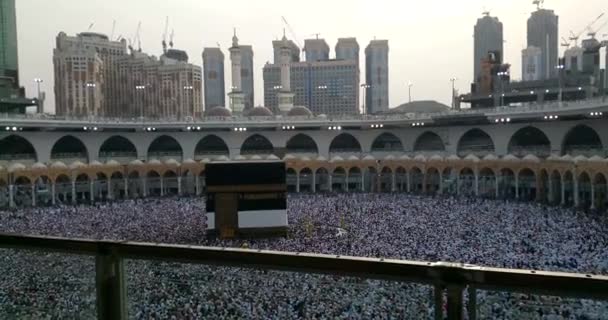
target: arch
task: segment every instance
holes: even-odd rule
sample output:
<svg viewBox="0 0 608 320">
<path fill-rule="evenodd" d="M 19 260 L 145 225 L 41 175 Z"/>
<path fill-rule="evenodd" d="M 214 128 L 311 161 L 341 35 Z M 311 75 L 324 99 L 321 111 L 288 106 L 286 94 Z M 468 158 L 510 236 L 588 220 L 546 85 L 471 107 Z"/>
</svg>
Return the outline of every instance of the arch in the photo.
<svg viewBox="0 0 608 320">
<path fill-rule="evenodd" d="M 346 133 L 342 133 L 333 139 L 330 145 L 329 152 L 332 153 L 359 153 L 362 151 L 361 146 L 359 142 L 355 137 L 350 134 Z"/>
<path fill-rule="evenodd" d="M 137 158 L 137 150 L 134 144 L 128 139 L 124 137 L 119 135 L 115 135 L 105 140 L 101 146 L 98 154 L 100 161 L 106 162 L 109 160 L 116 160 L 116 158 L 126 158 L 127 161 Z"/>
<path fill-rule="evenodd" d="M 608 195 L 608 189 L 607 180 L 605 175 L 601 173 L 597 173 L 593 179 L 594 189 L 594 208 L 601 209 L 605 209 L 607 205 Z"/>
<path fill-rule="evenodd" d="M 380 186 L 379 188 L 380 192 L 390 192 L 393 190 L 392 187 L 393 183 L 392 182 L 393 172 L 391 168 L 386 166 L 385 165 L 380 172 Z"/>
<path fill-rule="evenodd" d="M 414 152 L 440 152 L 445 151 L 445 145 L 443 141 L 439 135 L 431 131 L 427 131 L 420 135 L 416 140 L 414 146 Z"/>
<path fill-rule="evenodd" d="M 332 191 L 340 192 L 347 191 L 347 185 L 346 178 L 347 174 L 345 169 L 341 167 L 338 167 L 333 170 L 332 174 Z"/>
<path fill-rule="evenodd" d="M 564 138 L 562 145 L 562 155 L 569 154 L 573 156 L 583 155 L 589 157 L 595 155 L 599 155 L 603 156 L 603 146 L 599 135 L 594 129 L 586 125 L 577 125 L 568 131 Z"/>
<path fill-rule="evenodd" d="M 402 192 L 408 191 L 407 190 L 407 184 L 408 186 L 407 177 L 407 172 L 405 168 L 400 166 L 396 169 L 395 173 L 396 187 L 397 191 Z"/>
<path fill-rule="evenodd" d="M 205 156 L 213 155 L 214 156 L 229 156 L 229 149 L 227 145 L 223 139 L 215 135 L 207 135 L 198 142 L 195 148 L 195 160 L 201 160 Z"/>
<path fill-rule="evenodd" d="M 535 200 L 538 192 L 539 191 L 537 185 L 536 177 L 536 173 L 532 170 L 527 168 L 521 170 L 518 174 L 518 183 L 517 198 L 524 201 L 531 201 Z"/>
<path fill-rule="evenodd" d="M 162 196 L 167 196 L 167 195 L 171 196 L 178 195 L 180 190 L 179 183 L 178 184 L 179 181 L 177 173 L 173 170 L 168 170 L 163 173 L 162 178 Z"/>
<path fill-rule="evenodd" d="M 425 193 L 431 195 L 435 195 L 439 193 L 440 187 L 440 179 L 441 181 L 439 170 L 436 168 L 432 167 L 427 169 L 425 181 Z"/>
<path fill-rule="evenodd" d="M 157 172 L 153 170 L 146 172 L 146 175 L 146 195 L 151 196 L 160 196 L 162 187 L 161 186 L 161 175 Z"/>
<path fill-rule="evenodd" d="M 580 174 L 578 181 L 579 203 L 583 208 L 589 208 L 591 205 L 591 183 L 592 183 L 590 175 L 586 171 Z"/>
<path fill-rule="evenodd" d="M 20 136 L 16 135 L 10 135 L 0 140 L 0 161 L 7 161 L 9 162 L 14 161 L 21 162 L 26 161 L 34 163 L 38 159 L 36 150 L 30 142 L 26 139 Z"/>
<path fill-rule="evenodd" d="M 362 170 L 358 167 L 351 167 L 348 171 L 348 175 L 347 179 L 348 189 L 350 191 L 362 191 L 363 184 L 362 179 Z"/>
<path fill-rule="evenodd" d="M 528 126 L 520 129 L 511 136 L 508 147 L 508 153 L 519 157 L 523 157 L 529 154 L 532 154 L 538 157 L 548 157 L 551 152 L 551 144 L 549 139 L 543 131 L 533 126 Z"/>
<path fill-rule="evenodd" d="M 458 171 L 453 168 L 449 167 L 443 169 L 442 176 L 442 180 L 443 194 L 452 195 L 456 195 L 457 193 L 457 172 Z"/>
<path fill-rule="evenodd" d="M 550 175 L 549 182 L 550 180 L 551 187 L 550 185 L 549 191 L 548 202 L 551 204 L 561 204 L 563 200 L 562 197 L 562 178 L 560 172 L 556 170 L 554 170 Z"/>
<path fill-rule="evenodd" d="M 473 169 L 466 167 L 460 170 L 458 182 L 459 194 L 467 196 L 476 196 L 475 179 L 475 173 Z"/>
<path fill-rule="evenodd" d="M 410 171 L 410 192 L 412 192 L 416 194 L 422 193 L 424 189 L 424 175 L 423 171 L 419 168 L 417 167 L 413 167 Z"/>
<path fill-rule="evenodd" d="M 243 143 L 241 147 L 240 151 L 242 155 L 254 154 L 261 155 L 268 155 L 274 153 L 274 147 L 270 141 L 265 137 L 259 134 L 254 134 L 247 138 Z"/>
<path fill-rule="evenodd" d="M 570 207 L 574 205 L 574 176 L 572 172 L 570 171 L 566 171 L 563 175 L 563 184 L 564 194 L 563 198 L 562 203 L 563 204 Z"/>
<path fill-rule="evenodd" d="M 289 154 L 299 154 L 303 153 L 308 154 L 318 154 L 318 148 L 316 142 L 309 136 L 301 133 L 294 136 L 289 139 L 286 145 L 286 152 Z"/>
<path fill-rule="evenodd" d="M 491 154 L 495 153 L 495 146 L 493 141 L 489 134 L 482 130 L 478 128 L 474 128 L 466 132 L 459 140 L 457 150 L 459 156 L 464 157 L 471 154 L 481 157 Z"/>
<path fill-rule="evenodd" d="M 500 170 L 499 183 L 499 197 L 503 199 L 516 199 L 516 190 L 515 175 L 514 171 L 508 168 L 504 168 Z"/>
<path fill-rule="evenodd" d="M 178 141 L 174 138 L 170 136 L 166 135 L 162 135 L 153 140 L 150 144 L 148 148 L 147 153 L 148 160 L 154 159 L 165 160 L 172 158 L 179 158 L 175 160 L 181 161 L 183 156 L 183 150 L 181 146 Z"/>
<path fill-rule="evenodd" d="M 51 150 L 51 155 L 50 157 L 51 161 L 61 161 L 65 163 L 69 163 L 77 161 L 88 162 L 88 152 L 86 147 L 83 142 L 79 139 L 71 135 L 66 135 L 56 141 Z"/>
<path fill-rule="evenodd" d="M 374 152 L 403 152 L 404 150 L 403 145 L 400 139 L 395 135 L 389 132 L 385 132 L 376 137 L 372 144 L 371 151 Z"/>
</svg>

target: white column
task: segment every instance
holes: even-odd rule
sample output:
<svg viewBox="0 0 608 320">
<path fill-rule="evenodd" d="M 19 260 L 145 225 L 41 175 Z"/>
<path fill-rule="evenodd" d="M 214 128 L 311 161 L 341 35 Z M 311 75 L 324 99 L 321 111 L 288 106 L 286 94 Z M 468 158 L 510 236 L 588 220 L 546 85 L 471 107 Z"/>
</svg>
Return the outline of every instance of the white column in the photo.
<svg viewBox="0 0 608 320">
<path fill-rule="evenodd" d="M 439 172 L 439 188 L 438 193 L 439 195 L 443 195 L 443 173 L 441 172 Z"/>
<path fill-rule="evenodd" d="M 296 172 L 296 192 L 299 193 L 300 193 L 300 176 L 299 172 Z"/>
<path fill-rule="evenodd" d="M 574 185 L 574 205 L 577 209 L 578 208 L 580 204 L 579 195 L 579 186 L 578 179 L 575 174 L 573 177 Z"/>
<path fill-rule="evenodd" d="M 361 192 L 365 192 L 365 170 L 361 170 Z"/>
<path fill-rule="evenodd" d="M 314 170 L 312 173 L 312 183 L 311 190 L 314 194 L 316 191 L 316 173 Z"/>
<path fill-rule="evenodd" d="M 75 180 L 72 180 L 71 183 L 71 188 L 72 202 L 74 205 L 77 201 L 76 196 L 76 184 Z"/>
<path fill-rule="evenodd" d="M 112 181 L 110 176 L 107 180 L 107 191 L 108 195 L 107 198 L 108 200 L 112 200 L 114 199 L 113 194 Z"/>
<path fill-rule="evenodd" d="M 332 178 L 332 174 L 330 174 L 332 173 L 328 174 L 328 179 L 329 189 L 328 187 L 329 192 L 333 192 Z"/>
<path fill-rule="evenodd" d="M 36 205 L 36 196 L 35 183 L 31 185 L 32 204 L 33 207 L 37 206 Z"/>
<path fill-rule="evenodd" d="M 129 197 L 129 188 L 128 179 L 126 176 L 124 179 L 124 187 L 125 199 L 128 199 Z"/>
<path fill-rule="evenodd" d="M 515 194 L 516 192 L 515 198 L 518 199 L 520 198 L 519 193 L 519 174 L 516 174 L 515 177 Z"/>
<path fill-rule="evenodd" d="M 164 180 L 162 175 L 160 178 L 160 196 L 163 197 L 164 195 Z"/>
<path fill-rule="evenodd" d="M 391 192 L 395 192 L 397 191 L 396 188 L 396 175 L 395 171 L 392 171 L 391 176 Z"/>
<path fill-rule="evenodd" d="M 90 183 L 90 202 L 93 203 L 94 201 L 95 196 L 94 193 L 94 180 L 91 180 Z"/>
<path fill-rule="evenodd" d="M 475 181 L 474 182 L 475 193 L 476 197 L 479 197 L 479 175 L 476 171 L 474 174 Z"/>
<path fill-rule="evenodd" d="M 500 177 L 499 175 L 495 175 L 495 198 L 498 199 L 499 199 L 500 195 L 500 192 L 499 187 L 500 189 L 499 178 Z"/>
<path fill-rule="evenodd" d="M 560 177 L 561 181 L 561 204 L 562 206 L 565 205 L 565 185 L 563 176 Z"/>
<path fill-rule="evenodd" d="M 147 176 L 146 178 L 145 176 L 141 178 L 143 183 L 142 182 L 143 186 L 143 197 L 147 197 L 148 192 L 147 187 Z"/>
<path fill-rule="evenodd" d="M 592 181 L 591 186 L 591 209 L 595 209 L 596 208 L 595 201 L 595 185 Z"/>
<path fill-rule="evenodd" d="M 552 204 L 554 202 L 553 185 L 552 178 L 550 175 L 548 178 L 548 192 L 547 194 L 548 202 Z"/>
<path fill-rule="evenodd" d="M 52 182 L 51 187 L 52 203 L 53 207 L 56 203 L 56 186 L 55 182 Z"/>
<path fill-rule="evenodd" d="M 460 196 L 461 193 L 460 188 L 460 173 L 458 173 L 456 177 L 456 195 L 459 196 Z"/>
<path fill-rule="evenodd" d="M 177 177 L 178 189 L 178 195 L 181 196 L 182 194 L 182 181 L 181 176 L 179 176 Z"/>
<path fill-rule="evenodd" d="M 15 207 L 14 196 L 14 185 L 10 184 L 9 187 L 9 206 L 10 208 L 14 208 Z"/>
<path fill-rule="evenodd" d="M 411 171 L 406 173 L 407 183 L 407 188 L 406 188 L 408 193 L 412 192 L 411 191 Z"/>
<path fill-rule="evenodd" d="M 195 177 L 195 188 L 196 196 L 200 196 L 201 192 L 200 194 L 200 178 L 197 174 Z"/>
<path fill-rule="evenodd" d="M 345 173 L 344 179 L 345 179 L 344 183 L 345 187 L 344 186 L 345 192 L 347 192 L 349 191 L 349 184 L 348 186 L 349 177 L 348 173 Z"/>
</svg>

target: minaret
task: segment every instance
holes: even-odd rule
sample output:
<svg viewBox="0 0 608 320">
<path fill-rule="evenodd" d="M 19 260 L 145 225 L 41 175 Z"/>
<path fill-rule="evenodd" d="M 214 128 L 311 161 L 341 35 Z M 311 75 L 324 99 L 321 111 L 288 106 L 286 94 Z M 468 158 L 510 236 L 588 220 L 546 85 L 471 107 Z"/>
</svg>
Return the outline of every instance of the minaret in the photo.
<svg viewBox="0 0 608 320">
<path fill-rule="evenodd" d="M 282 114 L 286 114 L 293 108 L 294 104 L 294 98 L 295 94 L 291 91 L 290 78 L 290 70 L 292 55 L 292 51 L 289 45 L 289 43 L 284 33 L 282 40 L 280 51 L 280 62 L 281 86 L 280 90 L 278 94 L 278 103 L 279 109 Z"/>
<path fill-rule="evenodd" d="M 231 48 L 229 49 L 231 58 L 232 78 L 232 83 L 231 92 L 228 94 L 230 102 L 230 107 L 234 115 L 240 114 L 243 112 L 245 104 L 244 103 L 244 94 L 242 90 L 241 69 L 241 62 L 242 58 L 241 51 L 235 29 Z"/>
</svg>

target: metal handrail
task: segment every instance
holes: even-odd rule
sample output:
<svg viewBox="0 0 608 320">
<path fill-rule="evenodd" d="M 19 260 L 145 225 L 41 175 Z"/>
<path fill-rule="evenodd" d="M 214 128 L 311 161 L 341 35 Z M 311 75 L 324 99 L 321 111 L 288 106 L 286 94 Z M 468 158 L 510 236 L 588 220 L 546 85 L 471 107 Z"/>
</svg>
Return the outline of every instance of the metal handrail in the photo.
<svg viewBox="0 0 608 320">
<path fill-rule="evenodd" d="M 353 257 L 330 255 L 195 246 L 115 241 L 103 241 L 42 236 L 29 236 L 0 233 L 0 248 L 35 250 L 92 256 L 96 257 L 97 310 L 99 319 L 126 319 L 126 296 L 123 259 L 157 260 L 186 263 L 277 270 L 296 272 L 329 274 L 435 285 L 435 319 L 443 319 L 441 304 L 437 305 L 442 299 L 442 291 L 447 287 L 448 295 L 448 319 L 462 319 L 463 309 L 462 294 L 465 287 L 487 290 L 518 292 L 590 299 L 608 300 L 608 277 L 592 275 L 528 270 L 516 270 L 484 267 L 455 263 L 410 261 Z"/>
</svg>

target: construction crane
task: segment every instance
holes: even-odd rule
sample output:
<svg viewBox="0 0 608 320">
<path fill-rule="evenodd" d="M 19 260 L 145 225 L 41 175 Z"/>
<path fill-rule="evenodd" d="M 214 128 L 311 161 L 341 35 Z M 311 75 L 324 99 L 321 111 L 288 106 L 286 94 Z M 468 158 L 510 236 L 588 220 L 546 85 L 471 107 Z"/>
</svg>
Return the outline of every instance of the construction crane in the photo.
<svg viewBox="0 0 608 320">
<path fill-rule="evenodd" d="M 570 41 L 563 37 L 560 39 L 562 40 L 561 45 L 562 47 L 569 48 L 571 43 L 570 42 Z"/>
<path fill-rule="evenodd" d="M 167 15 L 165 23 L 165 27 L 163 35 L 162 44 L 163 53 L 166 53 L 167 49 L 167 37 L 169 22 L 169 18 Z"/>
<path fill-rule="evenodd" d="M 588 31 L 588 36 L 592 37 L 590 38 L 595 38 L 595 37 L 599 31 L 600 31 L 605 27 L 608 25 L 608 21 L 607 19 L 604 23 L 594 30 L 590 28 L 588 28 L 589 32 Z"/>
<path fill-rule="evenodd" d="M 544 0 L 534 0 L 533 3 L 533 4 L 537 6 L 537 10 L 540 10 L 542 7 L 544 3 Z"/>
<path fill-rule="evenodd" d="M 311 36 L 315 36 L 318 41 L 320 35 L 322 34 L 320 33 L 315 33 L 310 35 Z"/>
<path fill-rule="evenodd" d="M 301 44 L 298 39 L 294 31 L 284 16 L 281 16 L 283 22 L 289 31 L 291 36 L 295 42 L 298 46 L 298 47 L 302 48 Z"/>
<path fill-rule="evenodd" d="M 170 36 L 170 40 L 169 44 L 170 48 L 173 48 L 174 46 L 174 40 L 173 42 L 175 31 L 174 33 L 174 29 L 173 28 Z"/>
<path fill-rule="evenodd" d="M 591 30 L 592 26 L 600 20 L 605 14 L 606 13 L 601 13 L 600 15 L 589 24 L 580 32 L 578 34 L 574 34 L 571 30 L 570 33 L 571 35 L 569 39 L 573 41 L 575 46 L 578 46 L 578 39 L 579 41 L 581 35 L 587 30 Z"/>
<path fill-rule="evenodd" d="M 87 30 L 87 31 L 91 31 L 91 30 L 95 24 L 93 21 L 92 24 L 91 22 Z"/>
</svg>

